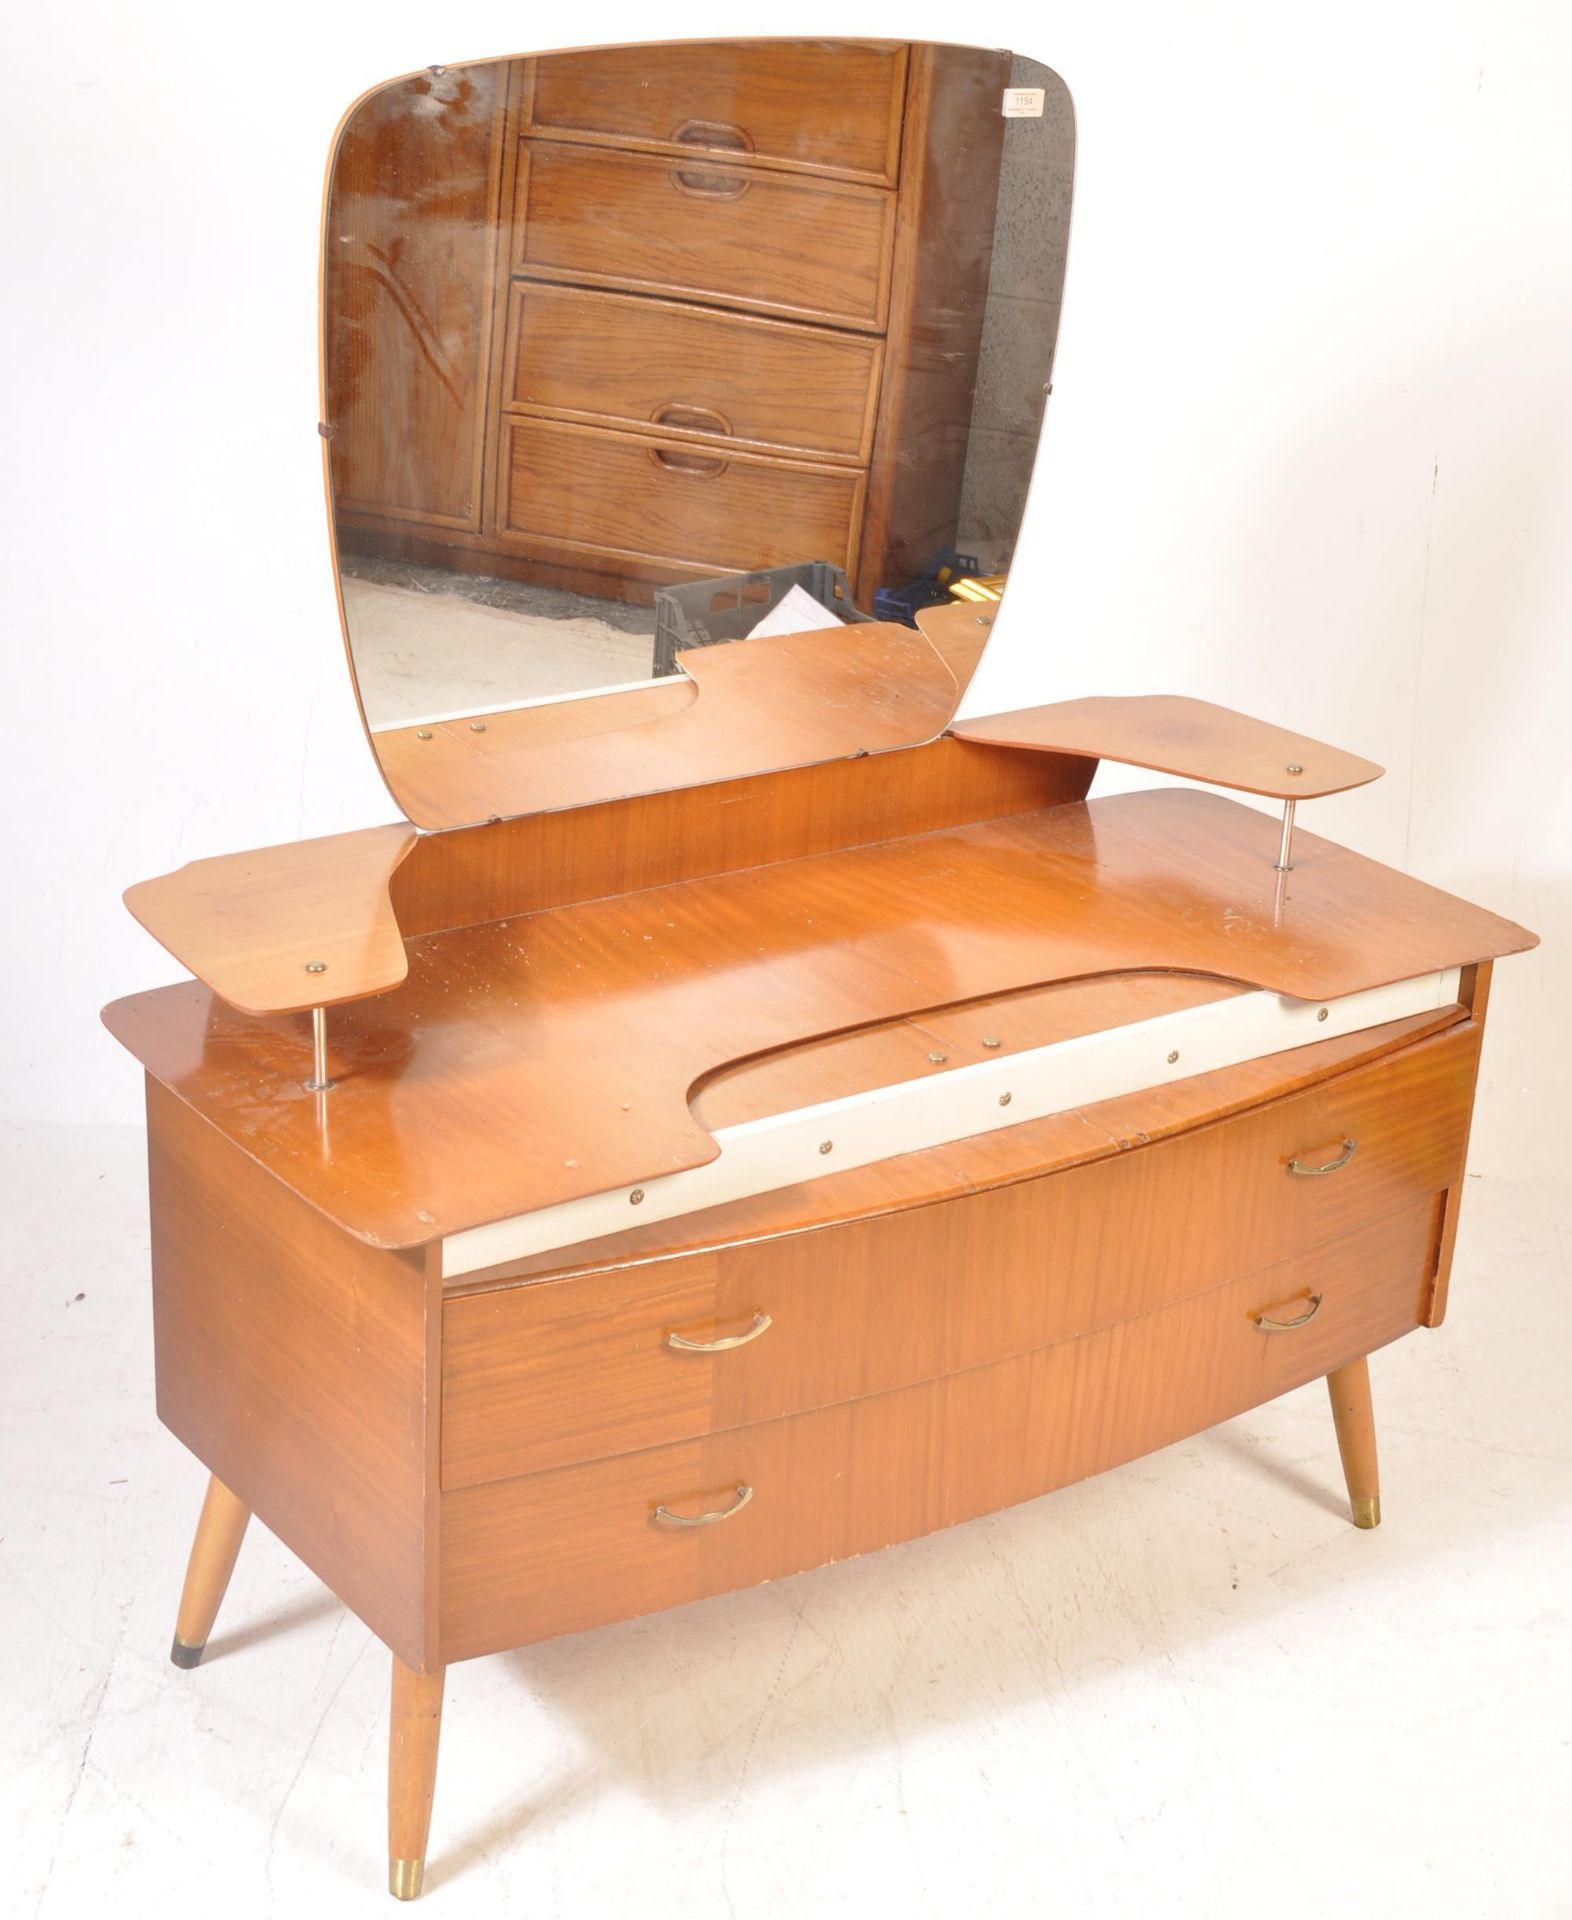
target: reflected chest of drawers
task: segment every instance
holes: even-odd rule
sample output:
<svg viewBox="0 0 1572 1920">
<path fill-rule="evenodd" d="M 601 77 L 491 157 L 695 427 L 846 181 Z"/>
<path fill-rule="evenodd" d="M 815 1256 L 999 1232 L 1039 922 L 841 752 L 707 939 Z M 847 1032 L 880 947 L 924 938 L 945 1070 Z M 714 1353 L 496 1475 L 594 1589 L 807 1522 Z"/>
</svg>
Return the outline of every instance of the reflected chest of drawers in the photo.
<svg viewBox="0 0 1572 1920">
<path fill-rule="evenodd" d="M 821 559 L 846 571 L 863 606 L 883 584 L 903 584 L 956 535 L 989 271 L 1004 128 L 997 106 L 1010 75 L 1009 54 L 891 42 L 763 41 L 607 49 L 420 76 L 381 93 L 346 133 L 328 209 L 327 417 L 345 550 L 422 558 L 644 601 L 655 585 Z"/>
</svg>

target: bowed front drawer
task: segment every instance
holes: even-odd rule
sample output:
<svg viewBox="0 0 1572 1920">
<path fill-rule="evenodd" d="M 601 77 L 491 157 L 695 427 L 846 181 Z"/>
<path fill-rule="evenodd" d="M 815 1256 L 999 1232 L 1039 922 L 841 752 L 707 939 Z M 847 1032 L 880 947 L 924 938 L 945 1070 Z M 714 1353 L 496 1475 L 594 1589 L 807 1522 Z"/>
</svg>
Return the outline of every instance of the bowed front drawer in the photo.
<svg viewBox="0 0 1572 1920">
<path fill-rule="evenodd" d="M 1330 1371 L 1416 1327 L 1425 1316 L 1438 1255 L 1442 1201 L 1413 1204 L 1335 1242 L 1161 1309 L 1013 1358 L 884 1394 L 665 1446 L 443 1495 L 439 1607 L 441 1659 L 457 1660 L 692 1601 L 884 1547 L 1033 1497 L 1183 1438 Z"/>
<path fill-rule="evenodd" d="M 1461 1177 L 1481 1029 L 1468 1022 L 1273 1102 L 1143 1147 L 949 1200 L 804 1232 L 522 1284 L 490 1279 L 450 1291 L 443 1308 L 442 1484 L 452 1490 L 702 1436 L 906 1387 L 1091 1333 L 1185 1300 L 1427 1205 Z"/>
</svg>

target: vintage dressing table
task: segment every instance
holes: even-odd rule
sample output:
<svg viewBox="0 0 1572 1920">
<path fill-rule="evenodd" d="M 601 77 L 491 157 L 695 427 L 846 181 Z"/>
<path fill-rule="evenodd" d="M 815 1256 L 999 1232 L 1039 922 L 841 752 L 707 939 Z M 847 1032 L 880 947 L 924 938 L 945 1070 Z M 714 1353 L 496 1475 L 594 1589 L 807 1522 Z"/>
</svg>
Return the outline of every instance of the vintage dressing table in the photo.
<svg viewBox="0 0 1572 1920">
<path fill-rule="evenodd" d="M 198 862 L 129 890 L 129 908 L 195 977 L 112 1005 L 106 1024 L 146 1067 L 158 1414 L 211 1473 L 175 1626 L 175 1664 L 197 1665 L 253 1512 L 391 1649 L 390 1887 L 413 1898 L 423 1878 L 446 1665 L 877 1550 L 1100 1472 L 1324 1375 L 1355 1525 L 1380 1519 L 1367 1354 L 1444 1313 L 1492 960 L 1534 944 L 1527 931 L 1296 828 L 1296 805 L 1376 778 L 1372 762 L 1194 700 L 1106 698 L 957 722 L 992 611 L 945 597 L 935 568 L 1007 572 L 1049 370 L 1063 262 L 1073 123 L 1057 77 L 1007 53 L 893 43 L 756 41 L 559 54 L 425 73 L 369 93 L 340 127 L 324 216 L 323 433 L 350 660 L 373 747 L 407 823 Z M 691 619 L 695 592 L 773 610 L 792 568 L 838 570 L 860 618 L 794 599 L 772 633 L 677 643 L 675 676 L 652 670 L 656 622 Z M 1099 758 L 1268 798 L 1283 815 L 1193 787 L 1085 799 Z M 917 624 L 867 617 L 880 590 L 910 595 Z"/>
</svg>

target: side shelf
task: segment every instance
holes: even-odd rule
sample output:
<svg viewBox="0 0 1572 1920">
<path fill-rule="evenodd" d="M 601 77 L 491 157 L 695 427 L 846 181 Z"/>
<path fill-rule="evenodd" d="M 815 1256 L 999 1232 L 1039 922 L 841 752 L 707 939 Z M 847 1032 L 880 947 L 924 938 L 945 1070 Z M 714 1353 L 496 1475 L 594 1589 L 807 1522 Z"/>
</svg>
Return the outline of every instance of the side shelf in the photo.
<svg viewBox="0 0 1572 1920">
<path fill-rule="evenodd" d="M 150 934 L 213 992 L 246 1014 L 264 1015 L 331 1006 L 385 992 L 405 980 L 408 960 L 388 892 L 392 876 L 419 837 L 407 824 L 388 826 L 192 862 L 176 872 L 134 885 L 123 895 L 128 909 Z"/>
<path fill-rule="evenodd" d="M 974 743 L 1106 759 L 1229 788 L 1290 801 L 1323 796 L 1367 784 L 1384 773 L 1378 764 L 1302 735 L 1201 700 L 1171 695 L 1090 697 L 957 722 L 950 728 L 955 737 Z"/>
</svg>

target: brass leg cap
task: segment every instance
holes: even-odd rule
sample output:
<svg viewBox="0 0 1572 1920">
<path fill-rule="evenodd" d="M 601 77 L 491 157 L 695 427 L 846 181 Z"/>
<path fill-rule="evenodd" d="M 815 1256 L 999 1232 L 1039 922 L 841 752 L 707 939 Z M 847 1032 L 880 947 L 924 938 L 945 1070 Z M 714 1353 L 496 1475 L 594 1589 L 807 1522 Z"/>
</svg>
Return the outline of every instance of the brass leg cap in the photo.
<svg viewBox="0 0 1572 1920">
<path fill-rule="evenodd" d="M 172 1641 L 170 1656 L 172 1663 L 179 1668 L 192 1669 L 198 1666 L 205 1651 L 205 1644 L 193 1646 L 183 1642 L 177 1634 Z"/>
<path fill-rule="evenodd" d="M 420 1858 L 392 1858 L 389 1863 L 389 1890 L 393 1897 L 402 1900 L 413 1900 L 419 1897 L 423 1883 L 424 1861 Z"/>
<path fill-rule="evenodd" d="M 1352 1514 L 1354 1526 L 1361 1529 L 1371 1529 L 1380 1525 L 1381 1515 L 1379 1494 L 1357 1498 L 1352 1503 Z"/>
</svg>

